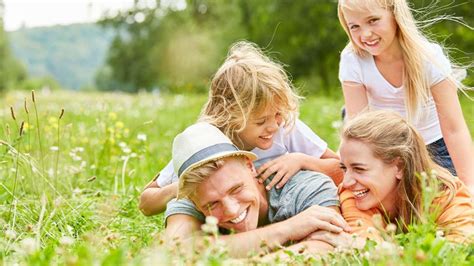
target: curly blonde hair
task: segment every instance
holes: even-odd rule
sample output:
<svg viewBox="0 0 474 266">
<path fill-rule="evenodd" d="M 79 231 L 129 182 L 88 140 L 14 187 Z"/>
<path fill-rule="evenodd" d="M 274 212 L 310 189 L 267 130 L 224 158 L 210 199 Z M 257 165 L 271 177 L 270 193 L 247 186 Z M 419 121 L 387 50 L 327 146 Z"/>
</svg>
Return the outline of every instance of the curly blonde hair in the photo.
<svg viewBox="0 0 474 266">
<path fill-rule="evenodd" d="M 297 95 L 283 66 L 267 57 L 255 44 L 244 41 L 233 44 L 225 61 L 215 74 L 211 82 L 208 100 L 201 112 L 199 121 L 207 122 L 216 126 L 238 146 L 243 146 L 242 141 L 237 134 L 245 129 L 251 116 L 261 113 L 269 108 L 273 108 L 281 113 L 285 127 L 292 127 L 298 115 L 300 96 Z"/>
</svg>

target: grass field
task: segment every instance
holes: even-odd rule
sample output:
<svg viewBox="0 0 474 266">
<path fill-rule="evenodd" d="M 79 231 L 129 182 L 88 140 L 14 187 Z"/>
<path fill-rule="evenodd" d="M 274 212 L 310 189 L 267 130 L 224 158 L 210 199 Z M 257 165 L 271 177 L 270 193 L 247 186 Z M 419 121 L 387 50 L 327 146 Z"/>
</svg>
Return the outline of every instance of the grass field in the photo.
<svg viewBox="0 0 474 266">
<path fill-rule="evenodd" d="M 138 197 L 144 185 L 170 160 L 172 138 L 196 119 L 207 96 L 198 94 L 194 96 L 142 94 L 137 95 L 59 92 L 49 94 L 37 92 L 34 98 L 28 93 L 9 93 L 0 100 L 0 203 L 0 262 L 5 265 L 24 264 L 41 265 L 56 264 L 77 265 L 208 264 L 212 265 L 257 263 L 259 258 L 240 261 L 228 259 L 224 249 L 210 247 L 206 252 L 196 253 L 190 250 L 187 254 L 167 250 L 159 240 L 163 225 L 162 216 L 146 217 L 137 210 Z M 413 227 L 409 234 L 387 235 L 386 245 L 369 246 L 360 251 L 346 251 L 319 257 L 291 254 L 289 263 L 342 265 L 347 264 L 379 264 L 474 265 L 474 246 L 457 246 L 447 243 L 429 223 Z M 301 118 L 320 136 L 327 141 L 333 150 L 337 150 L 341 100 L 320 97 L 307 99 L 302 103 Z M 472 135 L 474 135 L 474 103 L 461 95 L 464 113 Z"/>
</svg>

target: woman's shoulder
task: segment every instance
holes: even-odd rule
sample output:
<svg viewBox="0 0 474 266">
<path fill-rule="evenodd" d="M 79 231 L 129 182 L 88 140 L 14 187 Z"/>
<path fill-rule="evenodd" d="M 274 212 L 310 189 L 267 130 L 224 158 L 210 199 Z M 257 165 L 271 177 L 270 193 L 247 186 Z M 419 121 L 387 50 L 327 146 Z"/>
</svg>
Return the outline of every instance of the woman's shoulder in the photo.
<svg viewBox="0 0 474 266">
<path fill-rule="evenodd" d="M 439 196 L 433 203 L 439 206 L 443 206 L 437 219 L 437 223 L 446 233 L 446 238 L 455 242 L 464 242 L 469 240 L 469 236 L 474 232 L 474 206 L 473 199 L 467 188 L 459 178 L 453 177 L 452 182 L 454 191 L 446 191 Z M 451 194 L 453 198 L 449 199 Z"/>
</svg>

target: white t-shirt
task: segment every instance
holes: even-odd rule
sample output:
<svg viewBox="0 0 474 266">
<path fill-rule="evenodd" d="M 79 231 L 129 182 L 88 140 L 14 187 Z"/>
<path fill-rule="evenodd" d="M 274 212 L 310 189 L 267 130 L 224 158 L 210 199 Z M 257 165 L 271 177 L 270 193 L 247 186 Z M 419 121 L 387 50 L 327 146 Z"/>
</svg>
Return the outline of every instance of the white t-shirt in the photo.
<svg viewBox="0 0 474 266">
<path fill-rule="evenodd" d="M 397 112 L 406 118 L 407 114 L 404 98 L 405 90 L 401 87 L 397 88 L 391 85 L 382 75 L 377 68 L 373 56 L 359 57 L 355 53 L 351 48 L 346 48 L 341 54 L 339 69 L 339 79 L 341 83 L 345 81 L 350 81 L 362 84 L 366 89 L 370 109 L 389 109 Z M 429 144 L 441 138 L 442 134 L 434 100 L 431 96 L 428 102 L 425 106 L 420 108 L 419 115 L 414 119 L 413 124 L 422 135 L 426 144 Z M 435 64 L 426 62 L 425 67 L 427 71 L 430 87 L 444 80 L 452 71 L 450 62 L 444 54 L 440 46 L 436 44 L 431 44 L 428 48 L 432 49 L 431 51 Z"/>
<path fill-rule="evenodd" d="M 305 124 L 301 121 L 297 120 L 294 127 L 289 131 L 281 126 L 275 135 L 274 134 L 272 146 L 267 150 L 263 150 L 256 148 L 251 151 L 257 155 L 257 160 L 253 161 L 257 167 L 265 162 L 285 154 L 294 152 L 298 152 L 319 158 L 322 156 L 327 149 L 327 143 L 318 136 Z M 170 161 L 160 173 L 160 174 L 156 181 L 159 187 L 163 187 L 172 183 L 178 181 L 178 176 L 174 173 L 172 160 Z"/>
</svg>

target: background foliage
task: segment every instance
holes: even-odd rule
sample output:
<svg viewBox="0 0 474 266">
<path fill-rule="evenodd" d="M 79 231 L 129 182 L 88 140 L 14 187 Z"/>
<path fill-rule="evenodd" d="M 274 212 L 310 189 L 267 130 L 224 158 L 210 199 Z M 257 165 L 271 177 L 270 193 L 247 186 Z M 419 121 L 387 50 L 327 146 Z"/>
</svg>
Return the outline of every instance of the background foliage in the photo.
<svg viewBox="0 0 474 266">
<path fill-rule="evenodd" d="M 252 41 L 272 53 L 273 57 L 286 64 L 296 83 L 303 90 L 313 93 L 320 92 L 325 94 L 338 93 L 339 82 L 337 78 L 339 54 L 346 44 L 348 40 L 337 19 L 337 1 L 331 0 L 314 1 L 264 0 L 256 1 L 234 0 L 188 0 L 184 9 L 158 1 L 154 7 L 147 6 L 138 1 L 133 9 L 103 20 L 100 25 L 116 29 L 116 35 L 107 56 L 107 75 L 98 75 L 100 81 L 113 80 L 117 87 L 125 86 L 128 90 L 160 88 L 171 90 L 176 87 L 188 88 L 182 84 L 194 85 L 196 90 L 206 85 L 208 79 L 225 57 L 226 50 L 232 42 L 243 38 Z M 472 7 L 469 2 L 457 3 L 449 0 L 431 1 L 410 1 L 414 7 L 420 11 L 415 13 L 427 35 L 449 47 L 455 47 L 451 54 L 456 62 L 466 65 L 472 64 L 474 30 L 455 21 L 462 20 L 468 25 L 473 25 Z M 434 23 L 432 18 L 441 18 L 447 14 L 454 17 Z M 115 86 L 104 86 L 113 89 Z"/>
</svg>

